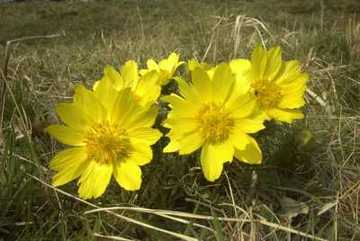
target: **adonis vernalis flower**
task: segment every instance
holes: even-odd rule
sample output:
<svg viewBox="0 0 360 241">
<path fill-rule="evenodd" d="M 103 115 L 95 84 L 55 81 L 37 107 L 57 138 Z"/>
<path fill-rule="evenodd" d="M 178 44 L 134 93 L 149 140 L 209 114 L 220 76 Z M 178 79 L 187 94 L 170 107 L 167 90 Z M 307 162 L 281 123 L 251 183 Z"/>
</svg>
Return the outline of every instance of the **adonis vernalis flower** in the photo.
<svg viewBox="0 0 360 241">
<path fill-rule="evenodd" d="M 154 71 L 154 70 L 159 73 L 158 84 L 162 85 L 166 85 L 170 81 L 178 67 L 184 63 L 180 61 L 179 60 L 179 55 L 175 53 L 171 53 L 168 57 L 168 58 L 162 60 L 158 63 L 156 63 L 153 59 L 149 59 L 147 62 L 147 69 L 144 69 L 139 72 L 143 75 L 149 72 L 150 71 Z"/>
<path fill-rule="evenodd" d="M 192 83 L 189 84 L 184 81 L 178 80 L 180 95 L 173 94 L 163 97 L 164 100 L 170 103 L 171 110 L 164 124 L 165 127 L 170 128 L 168 135 L 170 142 L 164 149 L 165 152 L 173 152 L 178 151 L 180 155 L 189 154 L 200 148 L 201 148 L 201 154 L 200 159 L 203 172 L 207 180 L 212 181 L 216 180 L 221 175 L 224 163 L 232 161 L 234 156 L 239 160 L 252 164 L 259 164 L 262 160 L 262 153 L 255 139 L 247 134 L 257 132 L 263 128 L 264 114 L 258 111 L 255 97 L 249 94 L 237 96 L 234 91 L 235 79 L 228 64 L 220 64 L 215 68 L 214 72 L 211 76 L 202 68 L 195 68 L 191 73 L 192 79 Z"/>
<path fill-rule="evenodd" d="M 294 120 L 305 117 L 299 108 L 303 107 L 305 103 L 304 98 L 304 93 L 306 89 L 306 84 L 309 78 L 308 74 L 301 71 L 299 62 L 294 60 L 285 62 L 282 59 L 280 46 L 267 50 L 258 45 L 252 53 L 250 61 L 239 59 L 231 61 L 230 65 L 233 71 L 236 75 L 238 81 L 242 87 L 242 91 L 249 89 L 256 95 L 258 103 L 267 116 L 267 119 L 273 119 L 278 121 L 290 123 Z"/>
<path fill-rule="evenodd" d="M 162 136 L 159 131 L 151 128 L 157 115 L 157 107 L 144 108 L 138 104 L 129 88 L 116 91 L 112 86 L 100 81 L 94 91 L 87 90 L 84 86 L 77 86 L 75 90 L 74 101 L 70 103 L 58 103 L 56 110 L 64 125 L 52 125 L 47 128 L 48 133 L 61 143 L 73 146 L 58 153 L 50 162 L 50 168 L 57 172 L 52 180 L 54 186 L 60 186 L 78 178 L 79 196 L 84 199 L 97 198 L 103 194 L 113 175 L 118 184 L 125 189 L 131 191 L 140 189 L 142 179 L 142 173 L 140 167 L 150 162 L 153 156 L 151 146 Z"/>
<path fill-rule="evenodd" d="M 111 66 L 107 66 L 104 70 L 104 74 L 101 80 L 96 82 L 94 86 L 94 90 L 97 90 L 99 88 L 109 88 L 110 85 L 117 90 L 121 90 L 126 88 L 130 88 L 135 96 L 136 101 L 141 105 L 146 107 L 154 104 L 157 99 L 160 95 L 161 91 L 161 87 L 158 83 L 160 76 L 157 71 L 149 71 L 145 74 L 141 76 L 139 75 L 138 66 L 136 62 L 132 60 L 125 62 L 119 73 L 115 68 Z M 109 93 L 105 94 L 109 96 Z"/>
</svg>

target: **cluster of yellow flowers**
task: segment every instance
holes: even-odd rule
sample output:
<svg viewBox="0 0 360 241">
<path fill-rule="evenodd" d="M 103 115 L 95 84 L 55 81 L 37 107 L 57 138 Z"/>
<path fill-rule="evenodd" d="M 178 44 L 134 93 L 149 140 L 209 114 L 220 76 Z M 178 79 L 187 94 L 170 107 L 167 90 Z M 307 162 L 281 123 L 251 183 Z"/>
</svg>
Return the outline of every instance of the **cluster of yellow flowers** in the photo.
<svg viewBox="0 0 360 241">
<path fill-rule="evenodd" d="M 158 111 L 159 100 L 169 103 L 170 110 L 163 126 L 170 129 L 167 136 L 170 140 L 169 144 L 164 148 L 164 152 L 177 152 L 181 155 L 190 154 L 201 148 L 200 161 L 205 178 L 212 182 L 220 177 L 224 163 L 230 162 L 235 158 L 248 164 L 260 164 L 262 160 L 262 152 L 255 139 L 250 135 L 265 128 L 264 121 L 272 120 L 289 123 L 304 116 L 300 108 L 304 106 L 304 94 L 309 75 L 302 72 L 298 61 L 282 61 L 281 49 L 277 47 L 266 50 L 258 45 L 253 52 L 250 59 L 237 59 L 214 66 L 192 60 L 185 63 L 179 61 L 179 56 L 174 53 L 158 63 L 153 60 L 148 60 L 146 69 L 139 70 L 136 61 L 127 61 L 119 71 L 112 67 L 105 67 L 103 77 L 93 85 L 92 91 L 81 85 L 76 87 L 73 102 L 57 104 L 56 111 L 64 125 L 52 125 L 47 128 L 48 133 L 61 143 L 73 146 L 58 153 L 50 162 L 50 168 L 56 172 L 53 178 L 53 185 L 59 186 L 78 178 L 79 196 L 84 199 L 97 198 L 104 193 L 113 175 L 118 184 L 126 190 L 132 191 L 140 189 L 142 181 L 141 166 L 149 163 L 153 157 L 151 146 L 161 138 L 162 133 L 153 127 Z M 172 79 L 178 67 L 184 64 L 192 80 L 187 80 L 182 77 L 176 77 L 179 92 L 161 97 L 161 87 Z"/>
</svg>

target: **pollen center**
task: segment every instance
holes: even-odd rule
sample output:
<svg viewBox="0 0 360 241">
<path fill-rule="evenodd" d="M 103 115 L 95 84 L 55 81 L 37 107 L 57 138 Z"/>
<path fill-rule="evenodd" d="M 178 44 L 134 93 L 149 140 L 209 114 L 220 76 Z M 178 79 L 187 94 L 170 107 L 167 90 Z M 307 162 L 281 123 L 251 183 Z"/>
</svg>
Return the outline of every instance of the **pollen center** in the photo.
<svg viewBox="0 0 360 241">
<path fill-rule="evenodd" d="M 234 121 L 231 117 L 229 113 L 222 107 L 215 104 L 209 104 L 203 106 L 198 113 L 197 118 L 199 125 L 199 129 L 205 141 L 213 144 L 222 142 L 228 138 L 231 130 L 234 126 Z"/>
<path fill-rule="evenodd" d="M 123 160 L 129 156 L 131 151 L 131 143 L 126 131 L 116 126 L 111 125 L 107 123 L 102 123 L 94 126 L 89 130 L 85 141 L 88 155 L 88 157 L 100 163 L 111 163 L 115 161 L 119 161 Z"/>
<path fill-rule="evenodd" d="M 274 83 L 272 83 L 268 81 L 262 80 L 258 80 L 260 81 L 255 81 L 252 85 L 252 86 L 255 90 L 255 94 L 257 97 L 261 106 L 265 108 L 269 108 L 277 106 L 280 101 L 282 97 L 282 92 L 280 88 Z"/>
</svg>

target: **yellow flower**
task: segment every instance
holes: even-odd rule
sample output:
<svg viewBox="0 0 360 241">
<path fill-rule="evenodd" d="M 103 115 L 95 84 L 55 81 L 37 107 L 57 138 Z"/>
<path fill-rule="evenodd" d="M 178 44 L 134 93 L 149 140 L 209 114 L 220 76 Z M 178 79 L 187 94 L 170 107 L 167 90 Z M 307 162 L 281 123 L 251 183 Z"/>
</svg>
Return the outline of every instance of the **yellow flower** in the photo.
<svg viewBox="0 0 360 241">
<path fill-rule="evenodd" d="M 212 181 L 216 180 L 221 175 L 224 163 L 232 161 L 234 156 L 239 160 L 251 164 L 259 164 L 262 160 L 262 153 L 255 139 L 248 135 L 248 133 L 254 133 L 264 128 L 264 115 L 258 111 L 254 96 L 247 94 L 236 96 L 234 89 L 235 79 L 228 64 L 221 64 L 215 68 L 214 75 L 210 76 L 203 68 L 196 68 L 191 72 L 192 78 L 191 84 L 178 80 L 180 95 L 173 94 L 163 97 L 163 100 L 169 102 L 172 109 L 169 113 L 167 119 L 163 125 L 170 129 L 168 136 L 171 142 L 165 147 L 164 152 L 173 152 L 178 151 L 180 155 L 190 154 L 201 147 L 201 154 L 200 159 L 203 172 L 207 180 Z"/>
<path fill-rule="evenodd" d="M 75 90 L 74 101 L 70 103 L 58 103 L 56 110 L 64 125 L 52 125 L 47 128 L 48 133 L 61 143 L 73 146 L 58 153 L 50 162 L 50 168 L 57 172 L 53 178 L 52 182 L 54 186 L 60 186 L 78 178 L 79 196 L 84 199 L 97 198 L 103 194 L 113 175 L 120 186 L 127 190 L 132 191 L 140 189 L 142 179 L 142 173 L 140 167 L 150 162 L 153 156 L 151 146 L 162 136 L 159 131 L 151 128 L 157 115 L 157 108 L 144 108 L 137 104 L 130 89 L 124 89 L 118 92 L 111 86 L 104 86 L 101 81 L 95 91 L 88 90 L 83 86 L 77 86 Z"/>
<path fill-rule="evenodd" d="M 195 59 L 192 59 L 187 62 L 187 67 L 190 72 L 195 70 L 197 68 L 201 68 L 207 71 L 208 70 L 212 69 L 213 67 L 210 65 L 204 62 L 199 62 L 199 61 Z"/>
<path fill-rule="evenodd" d="M 93 89 L 95 90 L 99 88 L 108 88 L 108 86 L 112 86 L 118 91 L 126 88 L 130 88 L 135 96 L 139 104 L 146 107 L 152 105 L 157 99 L 160 95 L 161 91 L 161 86 L 157 83 L 159 78 L 159 74 L 155 71 L 149 71 L 145 74 L 141 76 L 139 75 L 138 66 L 136 62 L 132 60 L 126 62 L 119 72 L 114 68 L 110 66 L 105 67 L 104 71 L 104 75 L 101 80 L 96 82 Z"/>
<path fill-rule="evenodd" d="M 173 76 L 176 70 L 183 62 L 179 62 L 179 55 L 175 53 L 171 53 L 168 57 L 168 58 L 162 60 L 158 63 L 156 63 L 153 59 L 149 59 L 147 62 L 147 69 L 144 69 L 139 72 L 143 75 L 144 75 L 150 71 L 154 70 L 159 73 L 158 84 L 162 85 L 166 85 L 170 80 Z"/>
<path fill-rule="evenodd" d="M 308 74 L 301 71 L 299 62 L 294 60 L 285 62 L 282 60 L 280 47 L 271 48 L 269 51 L 259 46 L 253 51 L 250 62 L 242 59 L 234 60 L 229 64 L 236 75 L 238 83 L 242 86 L 242 91 L 246 91 L 249 89 L 255 93 L 259 104 L 263 110 L 267 115 L 267 119 L 273 119 L 279 121 L 290 123 L 294 120 L 304 118 L 303 114 L 299 108 L 303 107 L 305 103 L 304 98 L 304 93 L 306 89 L 306 84 L 309 78 Z"/>
</svg>

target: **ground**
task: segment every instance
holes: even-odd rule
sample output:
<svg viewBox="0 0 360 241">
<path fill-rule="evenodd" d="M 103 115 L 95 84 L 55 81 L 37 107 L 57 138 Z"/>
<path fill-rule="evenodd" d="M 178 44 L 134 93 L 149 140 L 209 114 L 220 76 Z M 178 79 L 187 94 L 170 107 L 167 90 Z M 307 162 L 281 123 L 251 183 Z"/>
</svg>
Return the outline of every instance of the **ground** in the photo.
<svg viewBox="0 0 360 241">
<path fill-rule="evenodd" d="M 193 240 L 253 240 L 360 240 L 360 140 L 360 26 L 359 17 L 360 5 L 357 0 L 300 1 L 261 0 L 223 1 L 199 0 L 168 1 L 164 0 L 101 0 L 95 1 L 28 1 L 0 4 L 0 55 L 9 57 L 0 58 L 0 77 L 2 85 L 0 180 L 0 240 Z M 267 129 L 258 135 L 264 154 L 264 163 L 260 166 L 250 166 L 235 161 L 225 166 L 226 171 L 218 181 L 210 183 L 203 178 L 196 155 L 179 157 L 174 154 L 161 154 L 160 150 L 167 142 L 166 137 L 154 146 L 155 157 L 151 164 L 144 167 L 143 187 L 137 192 L 125 192 L 113 182 L 102 197 L 87 203 L 77 199 L 76 182 L 55 189 L 48 185 L 53 174 L 48 168 L 49 161 L 56 151 L 63 148 L 42 131 L 48 124 L 58 122 L 54 109 L 55 103 L 70 99 L 75 84 L 82 83 L 88 86 L 100 78 L 104 66 L 108 64 L 119 66 L 130 58 L 144 64 L 148 58 L 160 59 L 173 51 L 180 53 L 182 59 L 196 58 L 213 64 L 239 57 L 248 57 L 252 48 L 261 42 L 267 46 L 281 45 L 285 59 L 298 59 L 311 77 L 306 97 L 306 118 L 291 125 L 267 124 Z M 5 47 L 8 40 L 52 34 L 52 38 L 19 39 Z M 101 207 L 116 207 L 120 209 L 93 212 L 89 211 Z"/>
</svg>

